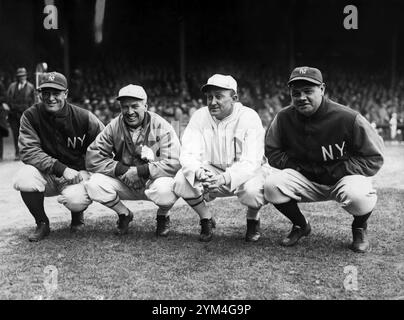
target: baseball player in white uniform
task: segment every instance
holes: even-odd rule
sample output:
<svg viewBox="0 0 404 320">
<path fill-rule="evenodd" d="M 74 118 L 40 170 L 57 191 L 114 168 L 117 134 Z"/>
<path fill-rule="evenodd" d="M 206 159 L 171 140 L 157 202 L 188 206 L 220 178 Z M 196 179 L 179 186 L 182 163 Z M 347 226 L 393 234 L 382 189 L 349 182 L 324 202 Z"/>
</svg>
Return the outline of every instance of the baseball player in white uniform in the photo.
<svg viewBox="0 0 404 320">
<path fill-rule="evenodd" d="M 212 239 L 215 222 L 207 206 L 206 202 L 218 197 L 237 196 L 241 203 L 247 206 L 247 230 L 245 240 L 254 242 L 260 239 L 260 227 L 259 210 L 264 203 L 263 186 L 266 174 L 269 173 L 270 168 L 264 155 L 264 129 L 257 113 L 252 109 L 243 105 L 238 101 L 236 80 L 230 75 L 214 74 L 201 89 L 207 98 L 207 106 L 201 108 L 194 113 L 183 134 L 180 161 L 182 168 L 177 174 L 175 178 L 174 192 L 185 200 L 199 215 L 201 227 L 200 241 L 207 242 Z"/>
<path fill-rule="evenodd" d="M 129 224 L 133 219 L 133 214 L 120 200 L 150 200 L 158 206 L 156 236 L 167 236 L 169 232 L 169 225 L 170 219 L 168 213 L 178 198 L 173 191 L 174 177 L 180 167 L 179 159 L 180 143 L 172 126 L 160 116 L 147 110 L 147 96 L 143 87 L 135 85 L 129 85 L 120 89 L 118 98 L 121 108 L 121 114 L 110 122 L 103 131 L 88 148 L 86 158 L 86 166 L 89 171 L 94 173 L 85 184 L 89 197 L 93 200 L 101 203 L 115 211 L 119 215 L 117 234 L 122 235 L 128 232 Z"/>
</svg>

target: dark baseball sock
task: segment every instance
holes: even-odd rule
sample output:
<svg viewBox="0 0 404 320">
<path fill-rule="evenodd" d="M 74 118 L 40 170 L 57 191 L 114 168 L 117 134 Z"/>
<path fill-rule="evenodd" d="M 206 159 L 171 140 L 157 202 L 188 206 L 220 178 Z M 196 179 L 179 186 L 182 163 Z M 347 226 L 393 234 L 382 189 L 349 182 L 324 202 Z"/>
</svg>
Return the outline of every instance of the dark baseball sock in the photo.
<svg viewBox="0 0 404 320">
<path fill-rule="evenodd" d="M 85 211 L 75 211 L 77 212 L 71 211 L 71 224 L 74 225 L 84 224 L 84 217 L 83 212 Z"/>
<path fill-rule="evenodd" d="M 289 202 L 281 204 L 274 204 L 275 207 L 290 220 L 293 224 L 293 225 L 297 225 L 303 228 L 305 228 L 307 224 L 305 217 L 304 217 L 299 208 L 296 201 L 294 200 L 290 200 Z"/>
<path fill-rule="evenodd" d="M 354 216 L 354 221 L 353 219 L 352 227 L 353 229 L 360 228 L 366 229 L 367 227 L 367 221 L 372 212 L 369 213 L 361 216 Z"/>
<path fill-rule="evenodd" d="M 44 193 L 42 192 L 21 192 L 21 196 L 25 204 L 35 219 L 36 223 L 39 224 L 40 222 L 44 222 L 48 224 L 49 224 L 49 220 L 44 210 Z"/>
</svg>

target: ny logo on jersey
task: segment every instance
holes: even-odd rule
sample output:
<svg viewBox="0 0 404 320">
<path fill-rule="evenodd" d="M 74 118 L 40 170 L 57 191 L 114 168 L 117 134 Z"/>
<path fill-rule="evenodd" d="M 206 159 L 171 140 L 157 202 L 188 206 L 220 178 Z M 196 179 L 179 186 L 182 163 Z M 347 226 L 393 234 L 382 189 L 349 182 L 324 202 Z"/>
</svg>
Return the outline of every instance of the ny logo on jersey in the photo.
<svg viewBox="0 0 404 320">
<path fill-rule="evenodd" d="M 86 134 L 84 134 L 83 137 L 74 137 L 73 140 L 69 137 L 67 139 L 67 146 L 72 148 L 75 149 L 76 149 L 76 145 L 78 140 L 80 143 L 80 147 L 83 147 Z"/>
<path fill-rule="evenodd" d="M 337 145 L 339 144 L 334 144 L 334 145 L 339 152 L 341 154 L 335 156 L 333 150 L 333 145 L 329 145 L 327 150 L 327 148 L 323 146 L 321 147 L 322 149 L 323 160 L 327 162 L 327 158 L 329 158 L 329 160 L 334 160 L 335 158 L 339 159 L 337 158 L 343 157 L 344 153 L 345 142 L 344 140 L 341 146 Z"/>
<path fill-rule="evenodd" d="M 299 73 L 302 74 L 306 74 L 306 73 L 308 69 L 307 67 L 303 67 L 299 69 Z"/>
</svg>

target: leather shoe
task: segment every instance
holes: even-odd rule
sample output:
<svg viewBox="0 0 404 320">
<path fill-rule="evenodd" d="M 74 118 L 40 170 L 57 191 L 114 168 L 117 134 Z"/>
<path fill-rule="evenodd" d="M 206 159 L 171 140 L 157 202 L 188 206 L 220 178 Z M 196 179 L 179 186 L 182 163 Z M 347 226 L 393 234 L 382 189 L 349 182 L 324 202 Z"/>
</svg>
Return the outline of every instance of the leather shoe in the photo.
<svg viewBox="0 0 404 320">
<path fill-rule="evenodd" d="M 353 228 L 352 231 L 353 237 L 353 241 L 350 247 L 354 252 L 363 253 L 370 251 L 370 244 L 367 238 L 367 230 L 364 228 Z"/>
<path fill-rule="evenodd" d="M 133 219 L 133 213 L 131 212 L 130 211 L 128 215 L 122 215 L 124 214 L 119 215 L 119 219 L 117 222 L 117 229 L 115 232 L 116 235 L 124 235 L 128 233 L 129 228 L 129 224 Z"/>
<path fill-rule="evenodd" d="M 255 220 L 247 219 L 247 229 L 245 237 L 245 241 L 248 242 L 257 242 L 260 238 L 261 234 L 260 233 L 260 220 Z"/>
<path fill-rule="evenodd" d="M 299 240 L 303 237 L 309 235 L 311 231 L 311 227 L 309 222 L 307 222 L 306 227 L 303 228 L 297 225 L 293 225 L 291 231 L 288 236 L 281 241 L 281 245 L 289 247 L 289 246 L 293 246 L 296 245 Z"/>
<path fill-rule="evenodd" d="M 49 224 L 48 224 L 44 222 L 39 222 L 41 223 L 38 223 L 36 228 L 34 232 L 30 235 L 29 234 L 28 240 L 31 242 L 37 242 L 43 239 L 50 234 L 50 229 Z"/>
<path fill-rule="evenodd" d="M 159 236 L 163 237 L 167 237 L 169 233 L 170 221 L 170 217 L 168 216 L 157 215 L 156 221 L 157 219 L 156 235 Z"/>
<path fill-rule="evenodd" d="M 216 226 L 216 223 L 213 217 L 209 219 L 202 219 L 200 220 L 201 230 L 199 240 L 203 242 L 208 242 L 212 240 L 213 234 L 213 228 L 217 227 Z"/>
</svg>

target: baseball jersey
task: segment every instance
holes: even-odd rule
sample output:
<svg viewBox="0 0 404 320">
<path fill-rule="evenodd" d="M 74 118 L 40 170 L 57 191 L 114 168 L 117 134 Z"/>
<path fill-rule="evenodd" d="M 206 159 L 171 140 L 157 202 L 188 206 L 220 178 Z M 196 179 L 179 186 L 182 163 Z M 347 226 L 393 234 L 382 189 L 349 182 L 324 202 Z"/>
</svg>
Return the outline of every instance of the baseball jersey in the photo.
<svg viewBox="0 0 404 320">
<path fill-rule="evenodd" d="M 20 132 L 18 144 L 20 152 L 21 160 L 25 163 L 35 167 L 40 171 L 50 174 L 54 174 L 58 177 L 62 176 L 65 169 L 67 167 L 77 170 L 85 170 L 85 156 L 87 147 L 92 143 L 95 138 L 102 130 L 105 126 L 91 112 L 66 102 L 65 106 L 59 111 L 55 113 L 50 113 L 46 111 L 45 106 L 41 103 L 35 104 L 24 112 L 21 118 Z"/>
<path fill-rule="evenodd" d="M 184 175 L 192 186 L 195 182 L 195 172 L 205 164 L 210 164 L 224 171 L 226 177 L 226 181 L 230 181 L 230 188 L 232 191 L 253 177 L 256 172 L 261 166 L 267 162 L 264 156 L 264 134 L 265 132 L 258 114 L 252 109 L 237 102 L 234 106 L 233 112 L 226 118 L 220 121 L 210 115 L 208 107 L 201 108 L 194 113 L 190 121 L 183 134 L 180 161 Z"/>
<path fill-rule="evenodd" d="M 347 175 L 357 175 L 374 176 L 382 166 L 384 147 L 382 139 L 361 114 L 347 107 L 334 102 L 324 97 L 322 103 L 314 115 L 307 117 L 299 113 L 294 106 L 289 106 L 280 111 L 276 116 L 267 131 L 265 141 L 265 153 L 271 166 L 281 169 L 291 168 L 300 172 L 310 180 L 321 184 L 332 185 Z"/>
</svg>

